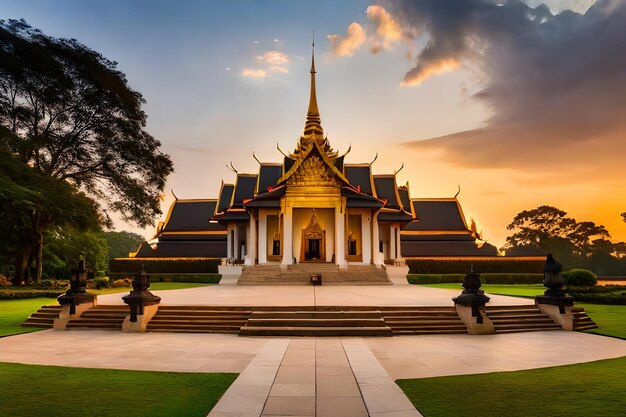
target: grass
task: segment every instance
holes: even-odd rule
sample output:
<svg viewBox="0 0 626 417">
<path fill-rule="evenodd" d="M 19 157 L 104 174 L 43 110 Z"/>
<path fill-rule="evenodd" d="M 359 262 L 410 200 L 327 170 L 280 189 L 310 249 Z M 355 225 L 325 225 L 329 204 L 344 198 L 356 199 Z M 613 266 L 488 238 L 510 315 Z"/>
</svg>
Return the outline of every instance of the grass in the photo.
<svg viewBox="0 0 626 417">
<path fill-rule="evenodd" d="M 605 305 L 581 303 L 576 305 L 584 307 L 589 316 L 598 324 L 599 328 L 589 330 L 586 332 L 626 339 L 626 305 Z"/>
<path fill-rule="evenodd" d="M 0 336 L 4 336 L 14 334 L 30 332 L 40 330 L 40 328 L 35 328 L 21 327 L 21 323 L 29 316 L 43 305 L 56 304 L 56 300 L 51 298 L 34 298 L 32 299 L 6 300 L 0 300 Z"/>
<path fill-rule="evenodd" d="M 31 299 L 5 300 L 0 300 L 0 336 L 24 333 L 42 330 L 41 328 L 25 327 L 21 327 L 21 323 L 34 312 L 44 305 L 57 305 L 56 299 L 52 298 L 33 298 Z M 151 284 L 151 290 L 155 291 L 202 287 L 211 284 L 195 283 L 185 283 L 157 282 Z M 99 295 L 115 293 L 129 292 L 131 288 L 125 287 L 120 288 L 108 288 L 101 290 L 87 290 Z"/>
<path fill-rule="evenodd" d="M 493 416 L 623 416 L 626 408 L 626 398 L 623 394 L 626 389 L 626 357 L 612 359 L 580 364 L 511 372 L 504 372 L 419 379 L 408 379 L 396 381 L 416 407 L 425 417 L 472 416 L 488 417 Z"/>
<path fill-rule="evenodd" d="M 502 295 L 507 295 L 525 297 L 533 297 L 544 293 L 545 287 L 541 284 L 528 284 L 508 285 L 486 284 L 482 284 L 481 289 L 488 293 Z M 463 289 L 460 283 L 443 283 L 439 284 L 423 284 L 424 286 L 438 288 L 459 290 L 459 292 Z"/>
<path fill-rule="evenodd" d="M 151 282 L 150 286 L 150 290 L 153 291 L 171 290 L 180 289 L 193 288 L 206 286 L 212 284 L 200 283 L 189 283 L 167 282 Z M 98 295 L 110 294 L 124 292 L 130 292 L 132 287 L 117 287 L 115 288 L 104 288 L 100 290 L 93 289 L 89 289 L 88 291 Z"/>
<path fill-rule="evenodd" d="M 206 416 L 226 390 L 236 378 L 238 374 L 228 373 L 178 373 L 76 368 L 0 363 L 0 380 L 7 381 L 7 386 L 0 390 L 0 404 L 2 404 L 2 414 L 6 416 L 41 416 L 45 415 L 80 416 L 90 415 L 103 417 L 162 416 Z"/>
</svg>

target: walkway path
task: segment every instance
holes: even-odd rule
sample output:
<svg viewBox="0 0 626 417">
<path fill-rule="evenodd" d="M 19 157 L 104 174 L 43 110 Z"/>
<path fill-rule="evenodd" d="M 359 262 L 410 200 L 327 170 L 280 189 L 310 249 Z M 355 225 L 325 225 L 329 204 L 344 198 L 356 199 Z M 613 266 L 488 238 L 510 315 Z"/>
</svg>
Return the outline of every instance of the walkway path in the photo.
<svg viewBox="0 0 626 417">
<path fill-rule="evenodd" d="M 128 334 L 108 331 L 45 331 L 0 338 L 0 361 L 63 366 L 189 372 L 237 372 L 241 374 L 212 412 L 210 416 L 231 417 L 235 416 L 252 417 L 279 415 L 337 416 L 366 415 L 380 417 L 419 416 L 393 381 L 397 379 L 516 370 L 570 364 L 626 356 L 626 341 L 576 332 L 554 331 L 479 336 L 459 335 L 404 336 L 388 338 L 255 338 L 221 334 L 183 334 L 161 333 Z"/>
</svg>

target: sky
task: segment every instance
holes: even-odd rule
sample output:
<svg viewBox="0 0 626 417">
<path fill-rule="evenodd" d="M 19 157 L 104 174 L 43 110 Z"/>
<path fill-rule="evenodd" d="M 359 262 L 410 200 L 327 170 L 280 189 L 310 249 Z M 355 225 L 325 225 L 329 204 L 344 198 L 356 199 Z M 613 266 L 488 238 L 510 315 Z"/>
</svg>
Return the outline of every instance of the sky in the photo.
<svg viewBox="0 0 626 417">
<path fill-rule="evenodd" d="M 474 218 L 487 241 L 501 247 L 509 233 L 506 228 L 517 212 L 543 205 L 557 206 L 579 221 L 588 220 L 605 225 L 615 241 L 626 240 L 626 225 L 619 216 L 626 208 L 626 0 L 550 0 L 517 0 L 313 1 L 268 0 L 160 1 L 93 0 L 89 1 L 0 0 L 0 19 L 21 18 L 50 35 L 76 39 L 117 62 L 132 87 L 146 98 L 147 130 L 162 142 L 162 150 L 173 158 L 175 172 L 168 178 L 163 213 L 174 199 L 172 189 L 178 198 L 216 198 L 221 181 L 233 182 L 236 175 L 225 166 L 231 162 L 239 172 L 258 172 L 253 153 L 263 162 L 280 162 L 277 144 L 285 151 L 293 150 L 302 131 L 307 110 L 312 33 L 315 29 L 317 92 L 322 124 L 332 146 L 342 153 L 352 146 L 347 163 L 371 162 L 378 153 L 373 169 L 375 174 L 391 173 L 406 165 L 398 175 L 398 184 L 409 182 L 412 198 L 453 197 L 460 186 L 459 198 L 468 222 Z M 116 229 L 137 231 L 150 238 L 155 228 L 142 230 L 117 220 Z"/>
</svg>

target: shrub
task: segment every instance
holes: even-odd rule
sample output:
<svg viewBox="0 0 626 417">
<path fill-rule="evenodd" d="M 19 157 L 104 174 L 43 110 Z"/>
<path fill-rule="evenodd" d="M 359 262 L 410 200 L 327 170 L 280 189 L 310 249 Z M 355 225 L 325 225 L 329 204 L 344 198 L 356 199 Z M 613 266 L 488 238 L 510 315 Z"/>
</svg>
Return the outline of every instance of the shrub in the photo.
<svg viewBox="0 0 626 417">
<path fill-rule="evenodd" d="M 10 286 L 12 285 L 11 281 L 7 279 L 4 275 L 0 274 L 0 287 L 6 286 Z"/>
<path fill-rule="evenodd" d="M 124 258 L 117 258 L 110 261 L 109 268 L 112 273 L 128 273 L 135 274 L 142 268 L 150 274 L 185 273 L 199 274 L 210 273 L 217 273 L 221 260 L 216 258 L 199 258 L 177 259 L 166 259 Z"/>
<path fill-rule="evenodd" d="M 8 289 L 2 288 L 0 291 L 0 299 L 23 299 L 44 297 L 51 298 L 55 298 L 64 293 L 64 290 L 53 290 L 25 289 Z"/>
<path fill-rule="evenodd" d="M 462 259 L 452 260 L 424 259 L 408 259 L 406 262 L 409 269 L 409 274 L 467 274 L 472 266 L 477 273 L 523 274 L 539 274 L 543 272 L 543 268 L 545 264 L 545 259 L 529 260 L 511 260 L 504 258 L 498 258 L 496 259 L 476 259 L 466 260 Z"/>
<path fill-rule="evenodd" d="M 517 284 L 541 284 L 543 279 L 543 274 L 515 274 L 493 273 L 484 273 L 480 275 L 482 284 L 514 285 Z M 462 283 L 466 274 L 411 274 L 406 277 L 410 284 L 423 284 L 446 283 Z"/>
<path fill-rule="evenodd" d="M 128 278 L 123 278 L 121 279 L 117 279 L 113 281 L 110 285 L 112 287 L 128 287 L 132 286 L 132 279 Z"/>
<path fill-rule="evenodd" d="M 595 286 L 597 283 L 597 276 L 592 272 L 588 270 L 582 269 L 571 269 L 573 270 L 566 271 L 562 273 L 562 277 L 564 282 L 566 286 Z"/>
<path fill-rule="evenodd" d="M 102 277 L 97 277 L 92 280 L 91 284 L 92 288 L 99 289 L 101 289 L 109 287 L 110 283 L 110 282 L 109 278 L 105 276 L 100 276 Z"/>
<path fill-rule="evenodd" d="M 151 282 L 170 282 L 193 283 L 219 283 L 221 278 L 221 274 L 214 274 L 210 273 L 206 274 L 161 274 L 158 273 L 154 274 L 149 274 Z M 111 277 L 120 278 L 127 276 L 127 274 L 110 274 Z M 132 283 L 132 279 L 126 278 L 131 280 Z"/>
<path fill-rule="evenodd" d="M 43 289 L 66 289 L 69 285 L 69 280 L 55 279 L 46 279 L 39 282 L 40 283 L 34 283 L 30 286 Z"/>
</svg>

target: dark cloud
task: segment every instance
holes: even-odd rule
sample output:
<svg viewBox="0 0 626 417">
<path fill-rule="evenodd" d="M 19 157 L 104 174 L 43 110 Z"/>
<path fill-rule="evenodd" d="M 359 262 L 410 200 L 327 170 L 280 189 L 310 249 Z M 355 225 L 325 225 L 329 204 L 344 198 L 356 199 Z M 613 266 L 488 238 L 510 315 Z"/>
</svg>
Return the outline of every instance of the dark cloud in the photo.
<svg viewBox="0 0 626 417">
<path fill-rule="evenodd" d="M 560 169 L 565 165 L 606 163 L 625 172 L 626 143 L 626 0 L 600 0 L 583 15 L 568 10 L 553 16 L 545 5 L 533 8 L 519 1 L 496 2 L 485 0 L 423 0 L 419 1 L 395 1 L 384 4 L 405 25 L 421 30 L 426 43 L 417 56 L 414 68 L 405 76 L 405 84 L 419 73 L 442 62 L 457 62 L 460 66 L 469 64 L 483 73 L 484 83 L 474 99 L 484 101 L 494 112 L 483 128 L 430 140 L 411 142 L 409 146 L 442 148 L 453 162 L 466 166 L 508 166 L 518 168 L 546 165 L 547 160 Z"/>
</svg>

